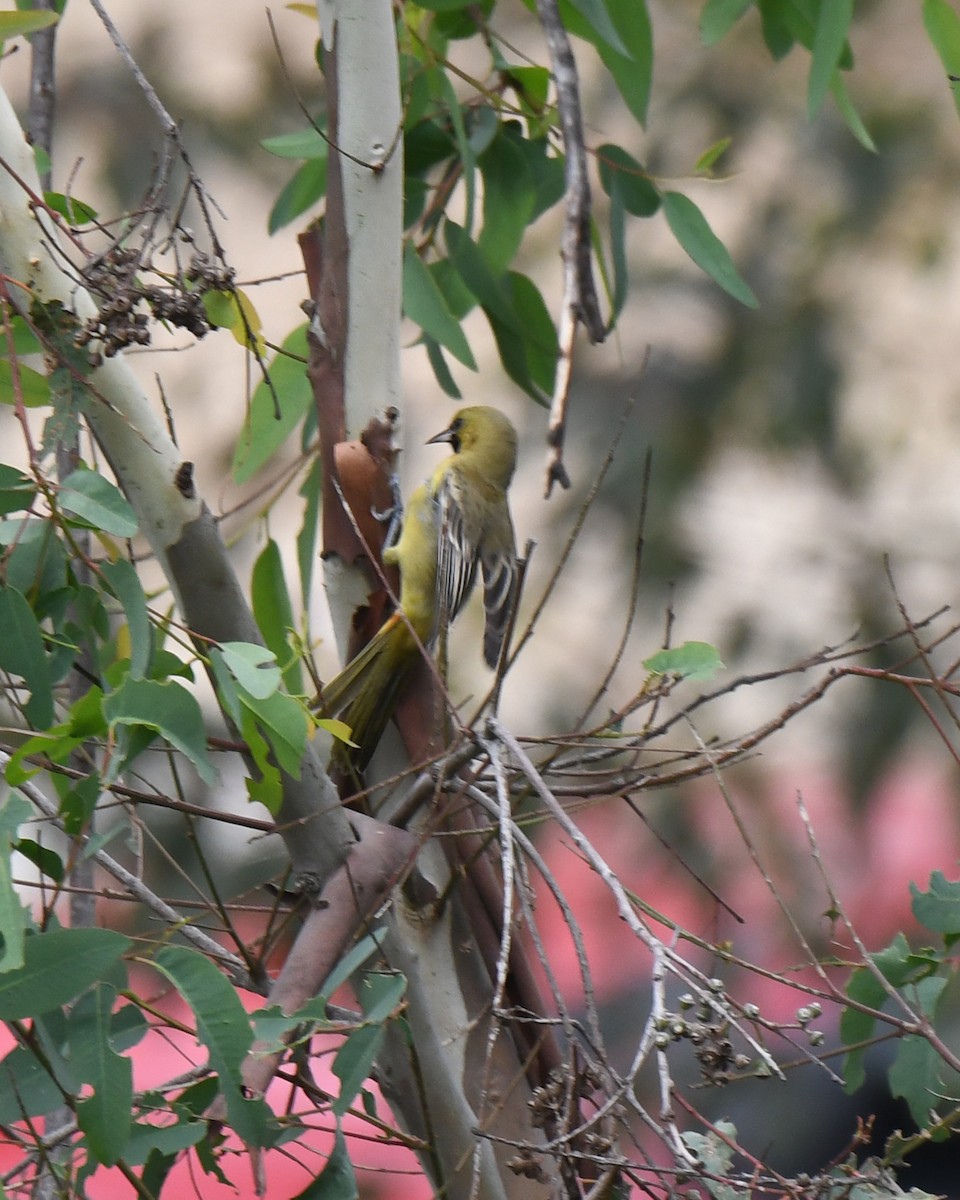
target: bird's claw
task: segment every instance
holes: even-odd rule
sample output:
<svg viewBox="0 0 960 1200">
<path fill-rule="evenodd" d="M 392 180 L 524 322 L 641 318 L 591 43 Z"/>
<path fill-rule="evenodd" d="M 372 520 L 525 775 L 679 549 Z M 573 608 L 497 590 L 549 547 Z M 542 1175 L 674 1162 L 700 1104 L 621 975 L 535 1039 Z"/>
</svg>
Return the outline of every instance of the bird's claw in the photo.
<svg viewBox="0 0 960 1200">
<path fill-rule="evenodd" d="M 393 473 L 390 482 L 393 503 L 386 509 L 382 511 L 372 507 L 370 511 L 375 520 L 387 525 L 383 543 L 383 549 L 387 549 L 395 545 L 399 538 L 402 523 L 403 511 L 402 499 L 398 476 Z"/>
</svg>

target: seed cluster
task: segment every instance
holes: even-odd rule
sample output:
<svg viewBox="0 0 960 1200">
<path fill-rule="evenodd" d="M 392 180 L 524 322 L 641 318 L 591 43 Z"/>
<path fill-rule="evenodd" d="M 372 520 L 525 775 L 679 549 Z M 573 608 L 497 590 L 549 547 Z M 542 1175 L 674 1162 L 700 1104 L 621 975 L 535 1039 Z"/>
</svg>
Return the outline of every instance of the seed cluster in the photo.
<svg viewBox="0 0 960 1200">
<path fill-rule="evenodd" d="M 97 313 L 89 318 L 75 336 L 76 346 L 83 347 L 98 343 L 91 356 L 93 366 L 101 356 L 110 358 L 129 346 L 148 346 L 151 341 L 151 318 L 185 330 L 200 340 L 212 329 L 204 308 L 203 295 L 208 290 L 232 291 L 235 283 L 235 272 L 201 250 L 194 251 L 186 270 L 176 276 L 162 276 L 163 284 L 144 282 L 139 276 L 142 266 L 142 251 L 117 244 L 89 264 L 84 271 L 84 279 L 91 293 L 101 298 Z"/>
</svg>

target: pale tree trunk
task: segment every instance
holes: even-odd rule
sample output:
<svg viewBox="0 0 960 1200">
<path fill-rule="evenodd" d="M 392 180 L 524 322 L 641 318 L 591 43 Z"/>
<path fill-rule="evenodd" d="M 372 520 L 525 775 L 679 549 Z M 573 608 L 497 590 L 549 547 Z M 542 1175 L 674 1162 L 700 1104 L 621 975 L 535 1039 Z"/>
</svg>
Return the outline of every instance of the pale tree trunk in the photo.
<svg viewBox="0 0 960 1200">
<path fill-rule="evenodd" d="M 462 886 L 439 840 L 424 844 L 410 885 L 399 891 L 389 915 L 385 958 L 408 978 L 407 1019 L 414 1046 L 394 1027 L 378 1066 L 380 1085 L 402 1123 L 433 1148 L 424 1163 L 448 1200 L 544 1196 L 546 1186 L 514 1173 L 505 1165 L 517 1150 L 496 1139 L 542 1144 L 544 1134 L 531 1126 L 529 1074 L 507 1029 L 491 1029 L 493 986 L 489 957 L 482 954 Z M 331 142 L 321 280 L 315 298 L 326 344 L 314 380 L 322 430 L 337 428 L 328 411 L 342 399 L 342 426 L 354 435 L 398 401 L 402 263 L 402 119 L 394 15 L 389 0 L 319 0 Z M 370 576 L 328 546 L 324 564 L 332 608 L 366 594 Z M 390 739 L 367 772 L 367 783 L 388 777 L 407 764 Z M 333 614 L 339 629 L 350 629 L 350 611 Z M 336 354 L 342 354 L 343 373 L 336 379 Z M 391 812 L 402 805 L 402 798 L 390 797 Z M 353 571 L 353 586 L 343 584 Z"/>
</svg>

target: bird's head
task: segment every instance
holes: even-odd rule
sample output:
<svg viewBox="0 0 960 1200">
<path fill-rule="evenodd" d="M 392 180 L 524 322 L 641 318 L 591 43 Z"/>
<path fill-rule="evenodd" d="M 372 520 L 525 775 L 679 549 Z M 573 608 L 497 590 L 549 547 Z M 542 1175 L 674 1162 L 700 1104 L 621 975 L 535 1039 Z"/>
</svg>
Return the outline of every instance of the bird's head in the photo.
<svg viewBox="0 0 960 1200">
<path fill-rule="evenodd" d="M 428 440 L 428 444 L 447 442 L 452 446 L 454 453 L 460 455 L 490 481 L 506 488 L 512 478 L 516 464 L 517 444 L 516 430 L 510 420 L 498 410 L 488 406 L 472 406 L 459 409 L 448 428 Z"/>
</svg>

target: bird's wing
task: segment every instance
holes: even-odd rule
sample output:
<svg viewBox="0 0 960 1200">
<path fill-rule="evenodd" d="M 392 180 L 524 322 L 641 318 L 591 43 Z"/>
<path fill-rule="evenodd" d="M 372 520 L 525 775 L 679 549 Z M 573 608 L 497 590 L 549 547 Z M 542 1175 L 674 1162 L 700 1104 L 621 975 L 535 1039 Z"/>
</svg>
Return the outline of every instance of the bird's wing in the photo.
<svg viewBox="0 0 960 1200">
<path fill-rule="evenodd" d="M 483 652 L 485 662 L 492 668 L 496 667 L 511 611 L 517 575 L 516 561 L 511 548 L 511 552 L 482 553 L 481 558 L 484 589 L 485 624 Z"/>
<path fill-rule="evenodd" d="M 437 618 L 448 623 L 454 619 L 473 586 L 478 560 L 478 547 L 471 538 L 463 509 L 461 495 L 461 483 L 456 472 L 447 471 L 436 490 L 436 500 L 439 510 L 439 532 L 437 558 Z"/>
</svg>

